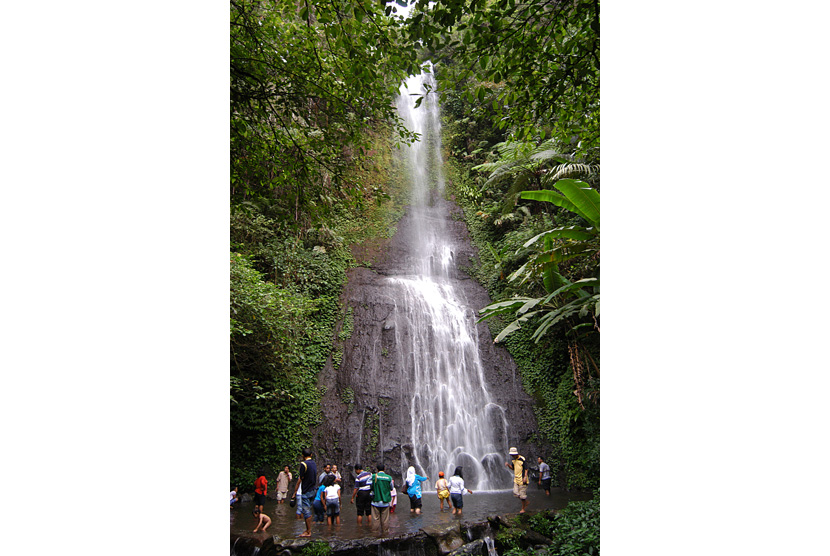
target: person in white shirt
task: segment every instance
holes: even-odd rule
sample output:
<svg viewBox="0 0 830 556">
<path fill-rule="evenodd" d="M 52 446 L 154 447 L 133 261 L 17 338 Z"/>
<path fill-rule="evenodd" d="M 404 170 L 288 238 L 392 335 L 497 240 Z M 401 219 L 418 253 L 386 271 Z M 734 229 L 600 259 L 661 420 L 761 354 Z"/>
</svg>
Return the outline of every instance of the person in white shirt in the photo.
<svg viewBox="0 0 830 556">
<path fill-rule="evenodd" d="M 448 480 L 449 485 L 450 497 L 453 506 L 452 513 L 454 514 L 461 515 L 463 506 L 463 496 L 464 492 L 471 494 L 474 493 L 465 487 L 462 472 L 462 467 L 458 466 L 455 470 L 453 476 Z"/>
<path fill-rule="evenodd" d="M 288 466 L 285 466 L 283 470 L 279 474 L 277 480 L 277 499 L 280 504 L 284 503 L 287 496 L 288 489 L 293 478 Z"/>
<path fill-rule="evenodd" d="M 335 476 L 331 474 L 324 479 L 325 490 L 321 498 L 325 510 L 328 517 L 328 522 L 330 526 L 334 524 L 340 525 L 340 501 L 341 489 L 340 485 L 335 483 Z"/>
<path fill-rule="evenodd" d="M 551 495 L 550 494 L 551 480 L 550 468 L 547 463 L 544 462 L 542 457 L 540 455 L 537 459 L 539 464 L 539 477 L 538 484 L 544 489 L 547 496 Z"/>
</svg>

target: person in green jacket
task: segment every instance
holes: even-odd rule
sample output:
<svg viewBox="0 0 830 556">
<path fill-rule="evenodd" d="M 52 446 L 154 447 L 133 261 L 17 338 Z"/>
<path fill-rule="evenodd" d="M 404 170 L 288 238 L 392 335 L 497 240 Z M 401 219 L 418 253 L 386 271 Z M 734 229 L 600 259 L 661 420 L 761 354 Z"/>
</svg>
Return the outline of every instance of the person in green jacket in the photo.
<svg viewBox="0 0 830 556">
<path fill-rule="evenodd" d="M 373 493 L 372 510 L 372 521 L 380 524 L 380 531 L 382 537 L 384 534 L 384 530 L 388 528 L 390 514 L 391 492 L 394 487 L 394 482 L 391 476 L 384 473 L 385 466 L 382 462 L 377 464 L 377 473 L 372 476 L 372 489 Z"/>
</svg>

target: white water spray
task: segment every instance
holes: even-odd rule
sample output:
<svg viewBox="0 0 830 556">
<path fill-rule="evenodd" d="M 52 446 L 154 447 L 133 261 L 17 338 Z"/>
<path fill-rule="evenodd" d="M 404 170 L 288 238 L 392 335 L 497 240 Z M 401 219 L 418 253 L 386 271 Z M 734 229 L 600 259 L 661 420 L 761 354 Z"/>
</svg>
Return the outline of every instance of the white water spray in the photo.
<svg viewBox="0 0 830 556">
<path fill-rule="evenodd" d="M 509 487 L 509 473 L 504 466 L 507 449 L 508 425 L 503 407 L 493 402 L 487 388 L 479 350 L 475 311 L 460 298 L 456 287 L 453 244 L 446 222 L 440 131 L 440 117 L 437 93 L 428 93 L 419 107 L 415 108 L 416 98 L 425 92 L 424 83 L 434 91 L 435 83 L 431 73 L 408 78 L 398 99 L 397 106 L 409 129 L 422 135 L 419 141 L 406 148 L 412 198 L 410 209 L 414 223 L 410 239 L 412 255 L 408 263 L 411 274 L 389 279 L 400 291 L 394 302 L 395 336 L 400 368 L 406 370 L 401 385 L 403 399 L 410 400 L 412 462 L 404 461 L 404 466 L 411 465 L 432 480 L 424 486 L 429 491 L 442 470 L 449 479 L 456 466 L 463 466 L 466 485 L 472 490 L 489 490 Z"/>
</svg>

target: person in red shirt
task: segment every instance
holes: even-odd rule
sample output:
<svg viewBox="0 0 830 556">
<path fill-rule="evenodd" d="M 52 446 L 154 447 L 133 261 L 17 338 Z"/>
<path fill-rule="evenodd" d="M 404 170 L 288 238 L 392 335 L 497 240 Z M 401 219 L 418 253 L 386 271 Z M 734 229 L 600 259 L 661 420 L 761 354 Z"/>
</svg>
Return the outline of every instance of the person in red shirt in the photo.
<svg viewBox="0 0 830 556">
<path fill-rule="evenodd" d="M 263 508 L 267 493 L 267 480 L 265 476 L 263 471 L 260 471 L 260 476 L 256 480 L 254 484 L 255 488 L 255 493 L 254 498 L 255 508 L 263 512 Z"/>
</svg>

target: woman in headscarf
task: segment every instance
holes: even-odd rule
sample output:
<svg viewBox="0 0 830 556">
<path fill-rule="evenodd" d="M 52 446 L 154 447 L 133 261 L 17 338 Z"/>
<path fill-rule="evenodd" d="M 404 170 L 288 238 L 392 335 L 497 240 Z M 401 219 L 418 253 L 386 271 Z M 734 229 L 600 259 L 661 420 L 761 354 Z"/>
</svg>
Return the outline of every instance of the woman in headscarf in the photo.
<svg viewBox="0 0 830 556">
<path fill-rule="evenodd" d="M 453 506 L 452 513 L 455 514 L 461 515 L 463 506 L 463 495 L 465 491 L 470 494 L 473 494 L 470 490 L 465 488 L 462 472 L 462 466 L 457 466 L 453 475 L 449 480 L 449 485 L 450 497 Z"/>
<path fill-rule="evenodd" d="M 424 477 L 416 474 L 414 467 L 410 466 L 407 470 L 405 482 L 406 493 L 408 494 L 410 502 L 410 511 L 420 515 L 422 504 L 422 494 L 421 483 L 428 480 L 428 477 Z"/>
</svg>

